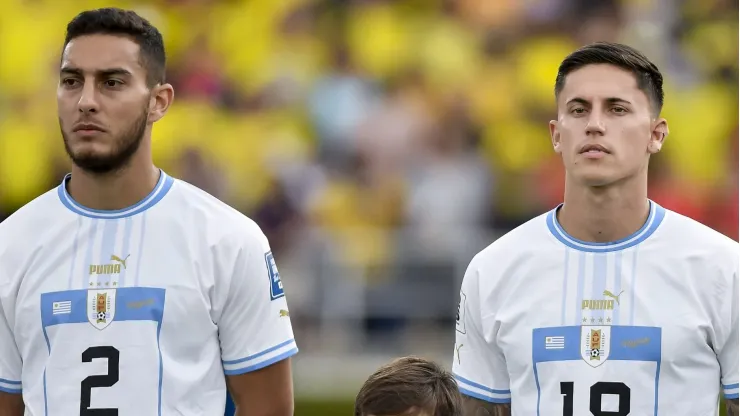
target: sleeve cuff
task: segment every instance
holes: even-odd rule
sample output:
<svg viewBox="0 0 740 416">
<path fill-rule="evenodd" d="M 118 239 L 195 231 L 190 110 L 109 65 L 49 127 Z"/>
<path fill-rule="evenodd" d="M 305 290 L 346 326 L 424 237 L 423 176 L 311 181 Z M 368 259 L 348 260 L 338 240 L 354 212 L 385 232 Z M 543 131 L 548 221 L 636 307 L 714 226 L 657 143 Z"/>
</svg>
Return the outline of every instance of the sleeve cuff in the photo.
<svg viewBox="0 0 740 416">
<path fill-rule="evenodd" d="M 288 358 L 298 353 L 298 349 L 294 338 L 252 355 L 242 358 L 234 360 L 223 361 L 224 373 L 227 375 L 237 375 L 258 370 Z"/>
<path fill-rule="evenodd" d="M 733 384 L 725 385 L 724 383 L 722 386 L 723 394 L 725 398 L 730 399 L 737 399 L 739 396 L 739 386 L 738 382 Z"/>
<path fill-rule="evenodd" d="M 20 381 L 16 381 L 3 379 L 0 378 L 0 391 L 11 394 L 22 394 L 22 386 Z"/>
<path fill-rule="evenodd" d="M 457 382 L 460 392 L 471 397 L 493 403 L 511 403 L 511 394 L 510 390 L 493 389 L 467 379 L 455 374 L 455 378 Z"/>
</svg>

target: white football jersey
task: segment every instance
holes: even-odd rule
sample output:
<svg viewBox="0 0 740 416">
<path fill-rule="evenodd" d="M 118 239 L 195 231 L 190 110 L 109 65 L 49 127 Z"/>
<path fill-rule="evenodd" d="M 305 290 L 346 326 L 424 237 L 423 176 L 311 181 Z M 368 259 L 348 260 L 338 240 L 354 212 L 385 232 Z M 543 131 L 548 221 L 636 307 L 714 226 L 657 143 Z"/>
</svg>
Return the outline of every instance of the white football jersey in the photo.
<svg viewBox="0 0 740 416">
<path fill-rule="evenodd" d="M 651 201 L 649 218 L 640 230 L 624 240 L 600 244 L 581 241 L 569 236 L 557 222 L 556 209 L 531 220 L 495 241 L 471 260 L 462 284 L 458 311 L 453 370 L 462 393 L 494 403 L 511 403 L 513 416 L 634 416 L 717 415 L 720 389 L 729 398 L 738 398 L 738 243 L 686 217 L 667 210 Z"/>
<path fill-rule="evenodd" d="M 102 211 L 85 208 L 74 201 L 66 191 L 66 181 L 23 207 L 0 225 L 0 391 L 23 394 L 27 416 L 112 415 L 160 416 L 165 415 L 223 415 L 226 398 L 225 375 L 236 375 L 256 370 L 290 357 L 297 352 L 281 280 L 266 238 L 256 223 L 196 187 L 161 173 L 159 182 L 150 195 L 136 205 L 117 211 Z"/>
</svg>

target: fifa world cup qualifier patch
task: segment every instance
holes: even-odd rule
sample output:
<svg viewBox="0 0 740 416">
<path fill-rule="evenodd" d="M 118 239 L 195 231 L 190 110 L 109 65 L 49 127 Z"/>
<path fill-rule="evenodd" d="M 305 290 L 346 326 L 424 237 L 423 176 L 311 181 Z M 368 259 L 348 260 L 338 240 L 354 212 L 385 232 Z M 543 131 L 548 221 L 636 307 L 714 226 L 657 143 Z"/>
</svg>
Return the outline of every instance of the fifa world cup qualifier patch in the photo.
<svg viewBox="0 0 740 416">
<path fill-rule="evenodd" d="M 275 300 L 284 296 L 284 291 L 283 286 L 277 266 L 272 252 L 265 253 L 265 258 L 269 277 L 270 281 L 270 294 L 271 300 Z"/>
</svg>

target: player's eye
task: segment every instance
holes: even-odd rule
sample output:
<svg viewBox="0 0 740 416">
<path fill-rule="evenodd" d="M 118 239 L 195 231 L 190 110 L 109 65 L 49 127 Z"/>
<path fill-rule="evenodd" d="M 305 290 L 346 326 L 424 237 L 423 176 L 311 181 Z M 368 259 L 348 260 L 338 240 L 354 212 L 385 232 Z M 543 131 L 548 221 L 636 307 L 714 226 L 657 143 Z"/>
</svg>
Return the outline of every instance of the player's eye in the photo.
<svg viewBox="0 0 740 416">
<path fill-rule="evenodd" d="M 104 81 L 104 85 L 109 88 L 114 88 L 118 87 L 123 84 L 121 81 L 113 79 L 109 79 L 109 80 Z"/>
<path fill-rule="evenodd" d="M 628 112 L 627 111 L 625 108 L 621 107 L 614 107 L 613 106 L 612 111 L 619 114 L 624 113 Z"/>
<path fill-rule="evenodd" d="M 62 85 L 66 87 L 72 87 L 76 86 L 78 81 L 76 79 L 72 78 L 66 78 L 61 81 Z"/>
<path fill-rule="evenodd" d="M 571 113 L 576 114 L 581 114 L 585 113 L 586 110 L 584 108 L 578 107 L 571 110 Z"/>
</svg>

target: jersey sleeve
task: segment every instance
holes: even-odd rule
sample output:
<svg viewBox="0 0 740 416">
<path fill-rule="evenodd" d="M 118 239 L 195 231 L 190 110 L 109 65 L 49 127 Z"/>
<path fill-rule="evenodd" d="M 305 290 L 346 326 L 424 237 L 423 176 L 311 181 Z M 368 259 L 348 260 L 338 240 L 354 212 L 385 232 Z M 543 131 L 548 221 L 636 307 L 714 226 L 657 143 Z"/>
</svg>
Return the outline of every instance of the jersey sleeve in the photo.
<svg viewBox="0 0 740 416">
<path fill-rule="evenodd" d="M 15 338 L 12 333 L 2 304 L 0 301 L 0 391 L 13 394 L 20 394 L 22 391 L 21 377 L 22 367 L 22 362 L 21 357 L 15 342 Z"/>
<path fill-rule="evenodd" d="M 275 259 L 271 252 L 267 239 L 261 231 L 253 231 L 244 236 L 244 242 L 238 243 L 238 250 L 235 255 L 234 268 L 229 277 L 228 290 L 221 315 L 217 324 L 221 348 L 224 371 L 226 375 L 236 375 L 258 370 L 295 355 L 299 351 L 294 338 L 285 295 Z"/>
<path fill-rule="evenodd" d="M 483 329 L 480 303 L 479 280 L 479 271 L 472 261 L 465 274 L 461 288 L 456 323 L 456 339 L 453 366 L 453 372 L 461 393 L 485 401 L 495 403 L 511 403 L 511 396 L 508 372 L 502 351 L 497 346 L 495 341 L 487 342 Z"/>
<path fill-rule="evenodd" d="M 738 275 L 736 270 L 732 277 L 733 282 L 731 291 L 727 291 L 731 298 L 730 307 L 726 309 L 725 316 L 731 316 L 727 320 L 730 325 L 726 332 L 728 334 L 726 339 L 717 352 L 718 360 L 720 365 L 722 389 L 725 398 L 732 399 L 737 399 L 739 396 L 739 387 L 738 368 L 740 359 L 738 322 Z"/>
</svg>

